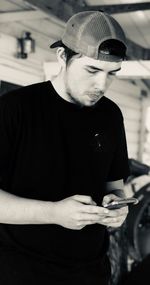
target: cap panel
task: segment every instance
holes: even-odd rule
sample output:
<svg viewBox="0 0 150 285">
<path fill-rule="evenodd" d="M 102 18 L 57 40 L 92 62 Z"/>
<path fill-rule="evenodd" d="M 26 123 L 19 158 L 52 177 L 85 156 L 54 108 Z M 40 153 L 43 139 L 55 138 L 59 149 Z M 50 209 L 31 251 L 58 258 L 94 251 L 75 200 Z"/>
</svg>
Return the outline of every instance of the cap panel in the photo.
<svg viewBox="0 0 150 285">
<path fill-rule="evenodd" d="M 89 12 L 89 13 L 85 15 L 85 18 L 82 14 L 81 22 L 82 22 L 80 26 L 79 31 L 77 35 L 77 44 L 80 43 L 81 43 L 81 42 L 85 36 L 85 30 L 87 30 L 87 27 L 90 26 L 91 26 L 91 22 L 93 18 L 95 19 L 97 12 L 93 13 Z M 90 32 L 90 28 L 89 30 L 89 34 L 91 34 Z"/>
<path fill-rule="evenodd" d="M 97 14 L 97 12 L 89 11 L 85 11 L 87 12 L 82 12 L 75 15 L 71 17 L 67 24 L 66 29 L 62 37 L 62 40 L 65 45 L 77 52 L 83 48 L 83 50 L 86 50 L 86 47 L 87 43 L 85 38 L 84 37 L 84 31 L 86 28 L 86 27 L 93 17 L 95 17 L 95 14 Z M 84 43 L 85 41 L 85 45 Z M 92 35 L 91 36 L 92 38 Z"/>
<path fill-rule="evenodd" d="M 126 45 L 126 39 L 125 34 L 121 26 L 120 25 L 113 17 L 109 16 L 110 17 L 106 17 L 108 18 L 106 19 L 108 23 L 111 30 L 111 31 L 113 38 L 114 38 L 121 41 Z"/>
<path fill-rule="evenodd" d="M 102 14 L 98 12 L 95 17 L 93 17 L 84 30 L 84 34 L 83 35 L 84 39 L 83 40 L 87 42 L 87 54 L 89 57 L 93 57 L 95 59 L 99 58 L 98 57 L 98 51 L 100 43 L 104 41 L 107 34 L 107 38 L 111 38 L 111 32 L 110 28 Z"/>
<path fill-rule="evenodd" d="M 84 40 L 86 40 L 88 44 L 92 45 L 96 47 L 98 42 L 103 39 L 106 35 L 109 36 L 111 36 L 111 31 L 104 17 L 101 17 L 101 15 L 97 15 L 97 16 L 91 19 L 91 20 L 86 26 L 83 32 L 84 32 L 82 36 L 83 36 Z"/>
</svg>

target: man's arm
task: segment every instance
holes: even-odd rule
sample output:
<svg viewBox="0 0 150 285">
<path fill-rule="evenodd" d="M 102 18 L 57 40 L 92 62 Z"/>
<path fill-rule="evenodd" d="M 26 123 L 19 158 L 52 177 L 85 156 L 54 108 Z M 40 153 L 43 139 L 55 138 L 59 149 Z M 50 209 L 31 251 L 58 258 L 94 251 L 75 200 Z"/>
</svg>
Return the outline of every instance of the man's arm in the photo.
<svg viewBox="0 0 150 285">
<path fill-rule="evenodd" d="M 54 223 L 54 215 L 53 213 L 54 203 L 45 201 L 23 198 L 7 192 L 1 189 L 0 190 L 0 223 L 19 224 L 35 224 Z"/>
<path fill-rule="evenodd" d="M 110 193 L 115 195 L 121 198 L 126 198 L 124 191 L 124 184 L 123 179 L 114 181 L 106 182 L 106 194 L 110 194 Z"/>
<path fill-rule="evenodd" d="M 14 195 L 0 189 L 0 223 L 13 224 L 56 224 L 70 229 L 79 230 L 88 225 L 94 224 L 98 222 L 100 216 L 104 217 L 108 210 L 97 206 L 90 196 L 82 195 L 75 195 L 56 202 L 44 201 L 24 198 Z"/>
</svg>

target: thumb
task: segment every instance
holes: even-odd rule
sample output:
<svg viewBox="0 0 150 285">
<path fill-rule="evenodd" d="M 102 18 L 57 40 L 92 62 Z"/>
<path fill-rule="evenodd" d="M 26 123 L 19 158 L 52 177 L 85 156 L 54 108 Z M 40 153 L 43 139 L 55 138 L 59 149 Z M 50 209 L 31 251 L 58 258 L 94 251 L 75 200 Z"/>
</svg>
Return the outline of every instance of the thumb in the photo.
<svg viewBox="0 0 150 285">
<path fill-rule="evenodd" d="M 94 202 L 91 196 L 81 195 L 75 195 L 74 194 L 73 199 L 82 203 L 94 205 L 96 205 L 95 200 Z"/>
<path fill-rule="evenodd" d="M 102 205 L 104 206 L 113 200 L 114 200 L 113 197 L 114 199 L 114 195 L 112 194 L 107 194 L 109 195 L 105 195 L 103 198 Z"/>
</svg>

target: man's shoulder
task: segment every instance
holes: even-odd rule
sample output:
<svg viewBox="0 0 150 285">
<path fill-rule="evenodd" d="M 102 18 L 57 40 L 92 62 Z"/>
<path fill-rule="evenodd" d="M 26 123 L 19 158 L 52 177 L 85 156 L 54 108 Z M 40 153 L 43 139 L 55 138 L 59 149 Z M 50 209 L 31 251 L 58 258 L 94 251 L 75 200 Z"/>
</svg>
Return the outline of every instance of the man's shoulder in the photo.
<svg viewBox="0 0 150 285">
<path fill-rule="evenodd" d="M 117 103 L 116 103 L 112 100 L 109 98 L 105 96 L 103 96 L 102 100 L 104 111 L 105 109 L 106 113 L 110 115 L 111 114 L 113 115 L 111 116 L 120 117 L 118 118 L 123 119 L 122 111 L 121 110 Z"/>
<path fill-rule="evenodd" d="M 20 101 L 26 99 L 31 98 L 39 94 L 44 87 L 45 87 L 46 83 L 47 82 L 39 82 L 41 83 L 37 83 L 25 86 L 20 87 L 14 90 L 9 91 L 9 92 L 4 94 L 0 97 L 1 101 L 14 102 Z"/>
</svg>

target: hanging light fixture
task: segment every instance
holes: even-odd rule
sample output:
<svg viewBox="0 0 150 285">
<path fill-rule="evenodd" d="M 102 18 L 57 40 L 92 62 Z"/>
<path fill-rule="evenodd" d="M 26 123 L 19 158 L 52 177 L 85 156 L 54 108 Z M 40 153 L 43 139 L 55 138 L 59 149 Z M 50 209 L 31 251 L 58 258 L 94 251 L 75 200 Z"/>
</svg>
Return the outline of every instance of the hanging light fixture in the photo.
<svg viewBox="0 0 150 285">
<path fill-rule="evenodd" d="M 35 52 L 35 40 L 31 37 L 31 33 L 27 31 L 23 32 L 23 33 L 22 37 L 17 39 L 18 46 L 17 57 L 18 58 L 26 59 L 28 56 L 28 54 Z"/>
</svg>

